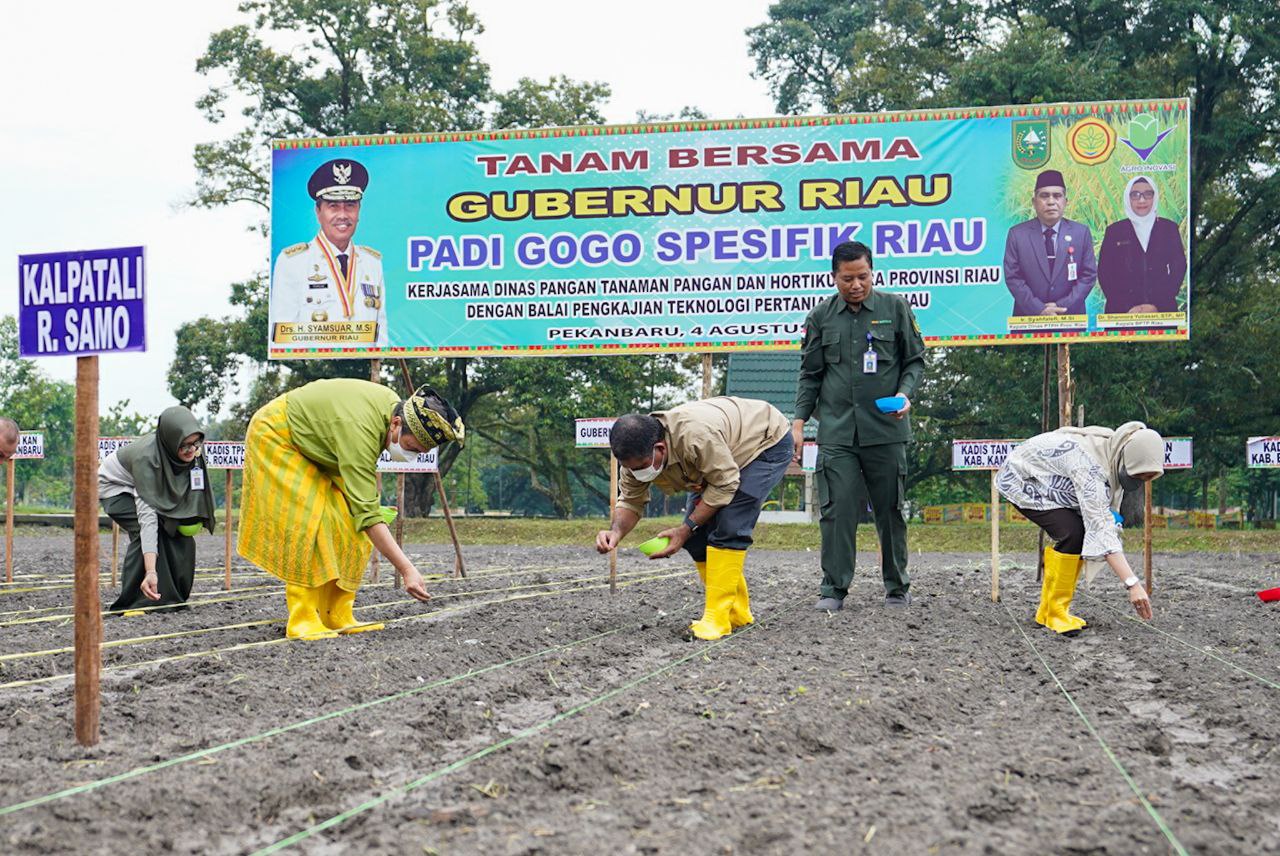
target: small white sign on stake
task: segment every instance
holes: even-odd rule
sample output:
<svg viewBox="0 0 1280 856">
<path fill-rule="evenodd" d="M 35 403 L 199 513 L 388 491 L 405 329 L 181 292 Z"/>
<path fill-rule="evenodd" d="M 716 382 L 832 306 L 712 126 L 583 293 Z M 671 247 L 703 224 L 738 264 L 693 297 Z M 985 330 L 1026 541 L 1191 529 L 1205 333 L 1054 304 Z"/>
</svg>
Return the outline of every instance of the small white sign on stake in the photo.
<svg viewBox="0 0 1280 856">
<path fill-rule="evenodd" d="M 1193 442 L 1191 437 L 1167 437 L 1165 441 L 1164 464 L 1165 469 L 1190 469 L 1193 464 L 1192 448 Z"/>
<path fill-rule="evenodd" d="M 98 452 L 99 462 L 104 460 L 120 448 L 129 445 L 138 438 L 133 437 L 98 437 Z"/>
<path fill-rule="evenodd" d="M 575 444 L 577 448 L 609 448 L 611 430 L 616 420 L 615 416 L 606 418 L 581 418 L 575 420 Z"/>
<path fill-rule="evenodd" d="M 1249 437 L 1247 443 L 1247 459 L 1249 468 L 1273 468 L 1280 467 L 1280 437 Z"/>
<path fill-rule="evenodd" d="M 245 459 L 245 443 L 238 441 L 206 441 L 203 446 L 203 453 L 210 469 L 243 470 Z"/>
<path fill-rule="evenodd" d="M 995 440 L 953 440 L 952 470 L 998 470 L 1016 447 L 1023 441 L 1015 439 L 999 439 Z"/>
<path fill-rule="evenodd" d="M 816 469 L 816 463 L 818 455 L 818 444 L 815 442 L 804 442 L 802 448 L 802 458 L 801 462 L 802 470 L 806 472 L 814 472 Z"/>
<path fill-rule="evenodd" d="M 21 432 L 17 449 L 13 456 L 14 460 L 23 459 L 44 459 L 44 436 L 42 432 Z"/>
<path fill-rule="evenodd" d="M 415 459 L 409 462 L 393 461 L 390 457 L 389 452 L 385 450 L 381 453 L 377 463 L 377 471 L 387 473 L 438 473 L 438 449 L 433 449 L 424 453 L 418 453 Z"/>
</svg>

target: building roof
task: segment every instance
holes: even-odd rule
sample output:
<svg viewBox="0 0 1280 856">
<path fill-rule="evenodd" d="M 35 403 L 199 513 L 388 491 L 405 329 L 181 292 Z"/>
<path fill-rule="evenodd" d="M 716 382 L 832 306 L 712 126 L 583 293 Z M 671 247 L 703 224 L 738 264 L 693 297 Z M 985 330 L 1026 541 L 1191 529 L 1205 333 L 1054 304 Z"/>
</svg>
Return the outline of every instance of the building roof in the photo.
<svg viewBox="0 0 1280 856">
<path fill-rule="evenodd" d="M 766 400 L 790 418 L 793 413 L 801 358 L 800 352 L 770 352 L 766 353 L 730 353 L 725 388 L 727 395 Z M 806 438 L 816 437 L 816 422 L 811 419 L 805 429 Z"/>
</svg>

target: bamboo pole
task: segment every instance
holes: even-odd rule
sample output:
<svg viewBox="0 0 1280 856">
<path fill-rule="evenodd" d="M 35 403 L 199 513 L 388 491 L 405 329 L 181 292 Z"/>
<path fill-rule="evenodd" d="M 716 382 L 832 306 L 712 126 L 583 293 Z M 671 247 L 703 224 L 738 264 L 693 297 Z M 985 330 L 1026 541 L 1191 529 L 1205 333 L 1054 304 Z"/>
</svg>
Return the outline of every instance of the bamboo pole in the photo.
<svg viewBox="0 0 1280 856">
<path fill-rule="evenodd" d="M 609 460 L 610 482 L 610 496 L 609 519 L 611 528 L 615 518 L 618 489 L 618 461 L 611 450 Z M 610 590 L 611 595 L 616 593 L 617 563 L 617 551 L 616 546 L 609 554 Z"/>
<path fill-rule="evenodd" d="M 225 518 L 224 522 L 225 548 L 224 568 L 225 572 L 225 590 L 230 591 L 232 583 L 231 579 L 232 565 L 234 510 L 233 494 L 234 486 L 232 469 L 227 469 L 225 487 Z"/>
<path fill-rule="evenodd" d="M 1144 485 L 1144 527 L 1143 532 L 1145 588 L 1150 596 L 1153 586 L 1152 549 L 1152 483 L 1149 479 Z"/>
<path fill-rule="evenodd" d="M 74 502 L 75 584 L 74 588 L 75 640 L 75 704 L 74 727 L 78 742 L 85 746 L 97 745 L 99 738 L 99 689 L 102 629 L 98 587 L 97 438 L 98 432 L 98 388 L 99 368 L 97 355 L 77 357 L 75 417 Z"/>
<path fill-rule="evenodd" d="M 998 603 L 1000 599 L 1000 587 L 999 557 L 1000 553 L 999 538 L 1000 501 L 996 481 L 997 471 L 993 469 L 990 473 L 991 503 L 991 598 L 993 603 Z"/>
<path fill-rule="evenodd" d="M 14 513 L 15 493 L 15 461 L 12 457 L 6 460 L 6 491 L 7 497 L 5 531 L 5 574 L 6 582 L 13 582 L 13 576 Z"/>
<path fill-rule="evenodd" d="M 455 569 L 454 574 L 455 578 L 466 578 L 466 571 L 461 548 L 443 484 L 443 479 L 440 472 L 433 473 L 439 499 L 455 551 Z"/>
<path fill-rule="evenodd" d="M 1057 346 L 1058 386 L 1058 405 L 1059 427 L 1067 427 L 1071 425 L 1075 387 L 1071 372 L 1070 351 L 1069 343 Z"/>
<path fill-rule="evenodd" d="M 371 581 L 376 583 L 379 579 L 380 561 L 380 554 L 376 548 L 371 551 L 369 563 L 369 570 Z M 379 506 L 381 505 L 382 495 L 382 472 L 376 474 L 376 488 Z"/>
</svg>

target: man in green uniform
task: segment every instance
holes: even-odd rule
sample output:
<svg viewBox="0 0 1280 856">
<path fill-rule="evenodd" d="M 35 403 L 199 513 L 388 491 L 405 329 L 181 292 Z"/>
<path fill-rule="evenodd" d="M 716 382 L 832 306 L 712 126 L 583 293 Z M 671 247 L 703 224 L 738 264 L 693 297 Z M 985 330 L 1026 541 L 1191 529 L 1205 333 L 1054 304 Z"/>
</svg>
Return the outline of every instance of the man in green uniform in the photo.
<svg viewBox="0 0 1280 856">
<path fill-rule="evenodd" d="M 870 498 L 879 536 L 887 606 L 904 607 L 910 603 L 904 504 L 907 442 L 911 437 L 908 410 L 924 366 L 924 344 L 913 314 L 905 299 L 886 293 L 873 293 L 872 251 L 860 242 L 845 242 L 833 248 L 832 267 L 837 293 L 815 306 L 807 317 L 792 433 L 797 451 L 801 450 L 803 424 L 817 412 L 819 453 L 815 472 L 820 508 L 822 583 L 817 610 L 834 611 L 841 609 L 854 573 L 857 518 L 865 498 Z M 900 396 L 887 414 L 877 406 L 877 399 Z"/>
</svg>

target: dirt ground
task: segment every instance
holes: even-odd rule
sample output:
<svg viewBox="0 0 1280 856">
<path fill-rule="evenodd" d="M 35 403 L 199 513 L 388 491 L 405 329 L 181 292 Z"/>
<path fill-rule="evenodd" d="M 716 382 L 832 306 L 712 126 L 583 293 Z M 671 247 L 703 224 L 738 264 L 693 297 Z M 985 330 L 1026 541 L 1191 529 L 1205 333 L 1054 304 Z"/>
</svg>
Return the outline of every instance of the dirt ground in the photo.
<svg viewBox="0 0 1280 856">
<path fill-rule="evenodd" d="M 468 549 L 470 578 L 428 581 L 436 600 L 420 606 L 386 583 L 361 590 L 357 615 L 389 622 L 381 632 L 308 643 L 284 641 L 281 587 L 238 561 L 232 594 L 221 591 L 222 540 L 203 536 L 193 609 L 105 621 L 103 655 L 101 744 L 84 750 L 74 742 L 70 652 L 70 537 L 19 537 L 14 585 L 0 585 L 0 851 L 13 854 L 118 853 L 239 854 L 281 848 L 302 853 L 706 853 L 917 853 L 1230 854 L 1280 852 L 1280 604 L 1261 604 L 1252 592 L 1280 582 L 1280 556 L 1157 556 L 1154 623 L 1132 621 L 1118 581 L 1102 576 L 1074 604 L 1091 626 L 1079 639 L 1057 638 L 1032 622 L 1038 588 L 1030 555 L 1005 556 L 1003 603 L 990 602 L 988 559 L 977 555 L 913 555 L 913 605 L 905 612 L 885 612 L 874 555 L 863 554 L 848 608 L 833 617 L 811 611 L 819 575 L 817 553 L 752 552 L 746 567 L 757 624 L 715 644 L 687 641 L 684 627 L 701 613 L 701 590 L 687 563 L 620 552 L 618 593 L 604 587 L 607 563 L 588 549 Z M 410 547 L 423 572 L 448 573 L 453 564 L 448 547 Z"/>
</svg>

